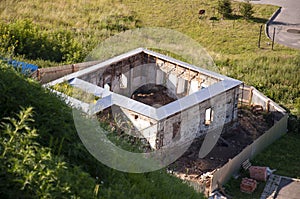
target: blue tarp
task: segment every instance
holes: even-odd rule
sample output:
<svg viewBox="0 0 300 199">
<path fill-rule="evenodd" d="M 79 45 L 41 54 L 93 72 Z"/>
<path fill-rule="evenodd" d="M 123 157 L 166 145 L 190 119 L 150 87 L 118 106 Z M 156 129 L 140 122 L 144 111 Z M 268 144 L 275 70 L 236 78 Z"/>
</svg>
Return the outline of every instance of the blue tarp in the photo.
<svg viewBox="0 0 300 199">
<path fill-rule="evenodd" d="M 38 70 L 38 66 L 24 62 L 22 62 L 14 60 L 8 60 L 7 63 L 11 65 L 18 70 L 22 70 L 20 72 L 23 74 L 30 74 L 37 70 Z"/>
</svg>

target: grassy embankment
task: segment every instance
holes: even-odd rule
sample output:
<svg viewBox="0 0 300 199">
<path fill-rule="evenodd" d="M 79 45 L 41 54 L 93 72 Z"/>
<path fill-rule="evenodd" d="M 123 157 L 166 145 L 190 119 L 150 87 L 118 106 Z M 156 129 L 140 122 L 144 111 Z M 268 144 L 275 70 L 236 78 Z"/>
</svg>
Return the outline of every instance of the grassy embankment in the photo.
<svg viewBox="0 0 300 199">
<path fill-rule="evenodd" d="M 150 173 L 136 174 L 119 172 L 104 165 L 95 159 L 85 148 L 76 132 L 71 108 L 54 94 L 44 89 L 36 82 L 24 77 L 10 67 L 0 62 L 0 116 L 1 120 L 0 131 L 0 198 L 106 198 L 175 198 L 202 198 L 201 194 L 197 193 L 190 187 L 177 178 L 166 173 L 165 169 Z M 114 131 L 108 137 L 118 145 L 130 151 L 137 150 L 126 142 L 117 136 L 118 132 Z M 18 116 L 14 115 L 23 110 Z"/>
</svg>

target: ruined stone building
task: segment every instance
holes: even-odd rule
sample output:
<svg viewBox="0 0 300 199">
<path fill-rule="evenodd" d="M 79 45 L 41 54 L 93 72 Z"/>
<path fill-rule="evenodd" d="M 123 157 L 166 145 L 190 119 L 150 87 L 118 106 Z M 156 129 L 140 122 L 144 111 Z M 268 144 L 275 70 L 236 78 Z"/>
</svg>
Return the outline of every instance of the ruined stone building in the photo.
<svg viewBox="0 0 300 199">
<path fill-rule="evenodd" d="M 208 195 L 219 186 L 225 183 L 241 166 L 244 161 L 253 157 L 281 136 L 287 132 L 287 115 L 285 110 L 253 87 L 246 86 L 241 81 L 230 78 L 211 71 L 182 62 L 172 58 L 143 48 L 139 48 L 107 60 L 52 68 L 37 72 L 35 76 L 43 82 L 50 82 L 44 85 L 50 87 L 62 84 L 84 91 L 79 98 L 66 96 L 66 101 L 75 107 L 93 116 L 101 117 L 108 115 L 118 123 L 125 133 L 138 137 L 146 141 L 151 150 L 163 149 L 172 146 L 179 147 L 186 143 L 193 144 L 185 154 L 174 163 L 177 168 L 176 176 L 188 181 L 198 191 L 204 192 Z M 203 148 L 213 147 L 205 144 L 207 139 L 216 145 L 206 157 L 207 153 L 202 158 L 194 151 L 199 149 L 199 145 Z M 219 135 L 227 146 L 216 144 Z M 83 100 L 88 94 L 93 96 L 93 101 Z M 266 126 L 265 118 L 267 114 L 270 121 Z M 249 106 L 242 111 L 240 105 Z M 194 138 L 199 138 L 200 142 L 193 142 Z"/>
<path fill-rule="evenodd" d="M 153 149 L 158 149 L 171 143 L 174 139 L 181 141 L 203 135 L 209 130 L 222 127 L 227 124 L 237 120 L 238 100 L 240 93 L 239 88 L 242 84 L 242 82 L 177 60 L 149 50 L 140 48 L 95 65 L 59 79 L 51 83 L 52 85 L 67 81 L 71 85 L 92 93 L 99 98 L 93 111 L 93 115 L 106 109 L 111 109 L 115 115 L 121 116 L 131 123 L 131 130 L 138 132 L 145 138 L 146 138 Z"/>
</svg>

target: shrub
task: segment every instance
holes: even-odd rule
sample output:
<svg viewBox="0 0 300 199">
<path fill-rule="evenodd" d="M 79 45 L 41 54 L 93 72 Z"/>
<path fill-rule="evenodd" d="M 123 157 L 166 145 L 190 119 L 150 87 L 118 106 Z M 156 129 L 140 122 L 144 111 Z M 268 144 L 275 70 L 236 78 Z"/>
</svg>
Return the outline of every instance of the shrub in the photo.
<svg viewBox="0 0 300 199">
<path fill-rule="evenodd" d="M 41 146 L 36 140 L 39 135 L 36 129 L 30 127 L 34 121 L 32 118 L 33 114 L 32 107 L 28 108 L 24 108 L 14 117 L 5 118 L 5 122 L 2 122 L 1 127 L 3 130 L 0 135 L 0 173 L 1 177 L 0 188 L 0 198 L 69 198 L 78 196 L 91 198 L 93 195 L 92 193 L 94 182 L 90 176 L 78 169 L 68 168 L 68 165 L 61 157 L 53 155 L 50 148 Z M 75 172 L 76 171 L 76 179 L 83 182 L 89 187 L 90 191 L 86 193 L 87 187 L 73 183 L 73 180 L 71 176 L 75 177 Z"/>
<path fill-rule="evenodd" d="M 64 62 L 69 63 L 82 61 L 85 56 L 83 46 L 77 41 L 73 37 L 72 32 L 63 30 L 49 31 L 43 30 L 38 26 L 27 20 L 20 20 L 10 24 L 6 24 L 2 23 L 0 26 L 0 53 L 7 51 L 11 54 L 22 55 L 28 59 L 39 59 L 52 61 L 57 62 Z"/>
<path fill-rule="evenodd" d="M 252 16 L 254 13 L 252 4 L 247 1 L 248 2 L 243 2 L 241 5 L 240 12 L 243 17 L 243 18 L 247 20 L 252 18 Z"/>
<path fill-rule="evenodd" d="M 232 9 L 230 0 L 219 0 L 218 3 L 217 9 L 220 14 L 225 18 L 229 18 L 230 17 L 232 13 Z"/>
</svg>

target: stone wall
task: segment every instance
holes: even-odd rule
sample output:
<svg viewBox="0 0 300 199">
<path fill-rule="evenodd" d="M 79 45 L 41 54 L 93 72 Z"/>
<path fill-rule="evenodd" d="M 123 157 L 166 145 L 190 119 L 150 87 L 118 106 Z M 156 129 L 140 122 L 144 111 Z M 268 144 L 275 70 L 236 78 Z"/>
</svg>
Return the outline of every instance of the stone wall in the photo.
<svg viewBox="0 0 300 199">
<path fill-rule="evenodd" d="M 161 144 L 155 147 L 158 148 L 165 146 L 171 143 L 175 139 L 179 139 L 183 142 L 188 141 L 188 139 L 191 139 L 205 135 L 209 131 L 221 128 L 226 124 L 236 121 L 238 116 L 238 106 L 239 86 L 210 99 L 199 104 L 174 115 L 166 119 L 159 121 L 159 125 L 160 127 L 159 131 L 163 132 L 163 137 L 157 136 L 157 139 L 164 139 L 156 142 Z M 211 115 L 210 121 L 207 121 L 207 110 L 211 110 L 212 114 Z"/>
<path fill-rule="evenodd" d="M 31 76 L 33 78 L 37 80 L 42 84 L 44 84 L 54 80 L 60 78 L 64 76 L 78 71 L 97 64 L 101 62 L 99 61 L 90 61 L 92 62 L 87 62 L 75 64 L 66 65 L 54 67 L 45 68 L 41 68 L 34 72 Z"/>
<path fill-rule="evenodd" d="M 141 52 L 140 54 L 124 59 L 101 68 L 88 74 L 83 75 L 79 77 L 81 79 L 97 85 L 101 87 L 109 86 L 110 90 L 114 92 L 125 96 L 130 97 L 135 90 L 144 85 L 149 84 L 154 84 L 166 86 L 168 93 L 168 95 L 173 98 L 180 98 L 207 87 L 219 81 L 218 79 L 209 76 L 183 67 L 173 63 L 168 62 Z"/>
</svg>

